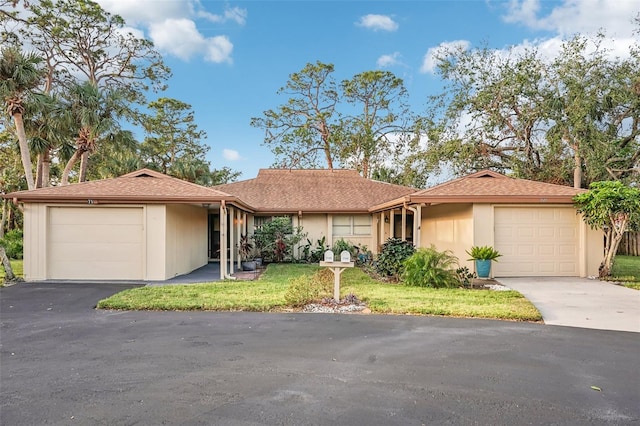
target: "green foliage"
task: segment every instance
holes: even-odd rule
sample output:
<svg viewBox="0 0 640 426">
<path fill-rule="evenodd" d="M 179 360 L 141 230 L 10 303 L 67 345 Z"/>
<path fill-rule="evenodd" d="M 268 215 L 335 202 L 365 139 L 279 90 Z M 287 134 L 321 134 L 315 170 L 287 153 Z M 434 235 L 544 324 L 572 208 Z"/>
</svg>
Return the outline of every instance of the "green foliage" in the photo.
<svg viewBox="0 0 640 426">
<path fill-rule="evenodd" d="M 380 275 L 397 279 L 400 277 L 404 268 L 404 261 L 415 252 L 415 247 L 410 243 L 398 238 L 389 238 L 383 245 L 381 251 L 376 260 L 376 270 Z"/>
<path fill-rule="evenodd" d="M 473 279 L 477 279 L 477 275 L 475 272 L 471 272 L 468 267 L 464 266 L 466 267 L 460 267 L 455 270 L 457 271 L 455 271 L 462 286 L 467 287 L 471 286 Z"/>
<path fill-rule="evenodd" d="M 321 269 L 311 276 L 307 275 L 303 275 L 290 279 L 288 288 L 284 296 L 286 303 L 293 307 L 300 307 L 322 299 L 331 295 L 333 288 L 333 273 L 327 269 Z"/>
<path fill-rule="evenodd" d="M 469 49 L 462 45 L 450 48 L 443 48 L 436 52 L 437 72 L 445 84 L 443 92 L 429 99 L 430 109 L 420 123 L 430 142 L 426 149 L 417 150 L 410 160 L 427 170 L 436 171 L 445 165 L 460 174 L 487 168 L 511 173 L 516 177 L 580 187 L 599 180 L 611 179 L 638 182 L 638 167 L 640 108 L 637 78 L 640 74 L 639 47 L 637 40 L 625 53 L 615 57 L 606 46 L 604 33 L 596 36 L 578 35 L 564 41 L 555 58 L 548 58 L 536 49 L 520 50 L 512 47 L 509 52 L 484 47 Z"/>
<path fill-rule="evenodd" d="M 336 258 L 339 259 L 342 252 L 345 251 L 349 252 L 353 262 L 357 258 L 358 248 L 352 244 L 345 240 L 341 238 L 334 243 L 332 250 Z"/>
<path fill-rule="evenodd" d="M 302 259 L 310 263 L 317 263 L 323 260 L 325 251 L 329 249 L 328 245 L 326 245 L 326 238 L 324 235 L 322 238 L 317 240 L 315 248 L 310 239 L 305 240 L 308 242 L 302 247 Z"/>
<path fill-rule="evenodd" d="M 609 181 L 593 182 L 589 187 L 590 191 L 574 196 L 574 202 L 578 212 L 583 214 L 586 223 L 595 229 L 603 229 L 606 227 L 615 227 L 615 221 L 620 220 L 625 221 L 629 231 L 640 229 L 640 189 L 627 186 L 620 182 Z"/>
<path fill-rule="evenodd" d="M 7 232 L 4 236 L 4 238 L 0 239 L 0 245 L 3 245 L 5 247 L 6 253 L 9 259 L 19 260 L 23 259 L 23 234 L 22 230 L 15 229 Z"/>
<path fill-rule="evenodd" d="M 302 230 L 302 227 L 293 227 L 290 217 L 285 216 L 277 217 L 270 221 L 264 224 L 254 232 L 254 239 L 256 248 L 259 252 L 265 262 L 276 262 L 291 261 L 295 260 L 293 254 L 293 249 L 302 239 L 305 235 Z"/>
<path fill-rule="evenodd" d="M 601 278 L 609 276 L 615 254 L 625 231 L 640 229 L 640 189 L 627 186 L 617 181 L 592 182 L 589 191 L 575 196 L 574 202 L 578 212 L 582 214 L 586 223 L 595 229 L 603 229 L 605 236 L 605 253 L 599 269 L 599 274 Z"/>
<path fill-rule="evenodd" d="M 443 288 L 449 288 L 459 286 L 460 282 L 456 269 L 458 265 L 458 259 L 449 250 L 442 252 L 437 251 L 433 245 L 429 248 L 423 248 L 419 249 L 404 262 L 404 270 L 402 276 L 403 282 L 407 285 L 420 287 Z"/>
<path fill-rule="evenodd" d="M 496 250 L 490 246 L 472 246 L 470 250 L 465 252 L 471 257 L 467 260 L 491 260 L 497 262 L 497 258 L 503 256 Z"/>
</svg>

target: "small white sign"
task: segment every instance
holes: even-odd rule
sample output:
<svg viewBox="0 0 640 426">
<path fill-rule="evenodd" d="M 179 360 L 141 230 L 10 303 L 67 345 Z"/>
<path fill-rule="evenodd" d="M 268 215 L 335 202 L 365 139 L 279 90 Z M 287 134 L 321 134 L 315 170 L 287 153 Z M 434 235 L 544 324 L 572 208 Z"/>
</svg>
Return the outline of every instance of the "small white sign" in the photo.
<svg viewBox="0 0 640 426">
<path fill-rule="evenodd" d="M 347 263 L 351 262 L 351 259 L 350 252 L 346 250 L 345 250 L 341 252 L 341 262 L 343 263 Z"/>
<path fill-rule="evenodd" d="M 327 250 L 324 254 L 324 262 L 334 262 L 334 254 L 331 250 Z"/>
</svg>

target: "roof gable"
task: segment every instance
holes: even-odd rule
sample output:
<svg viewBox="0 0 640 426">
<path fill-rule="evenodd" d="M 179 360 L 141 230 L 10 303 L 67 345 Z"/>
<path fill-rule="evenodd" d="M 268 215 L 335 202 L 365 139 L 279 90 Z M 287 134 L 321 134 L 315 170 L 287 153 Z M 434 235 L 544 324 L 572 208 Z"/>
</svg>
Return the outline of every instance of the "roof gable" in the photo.
<svg viewBox="0 0 640 426">
<path fill-rule="evenodd" d="M 566 186 L 510 177 L 490 170 L 484 170 L 411 194 L 411 202 L 548 202 L 571 203 L 574 196 L 587 190 Z"/>
<path fill-rule="evenodd" d="M 198 203 L 202 202 L 213 203 L 225 200 L 234 201 L 236 198 L 222 191 L 188 182 L 148 169 L 142 169 L 118 177 L 100 180 L 37 189 L 29 191 L 21 191 L 8 194 L 4 198 L 14 198 L 19 201 L 34 202 L 81 202 L 89 200 L 97 204 L 101 201 L 113 203 L 118 202 L 128 203 L 135 202 L 153 202 Z"/>
</svg>

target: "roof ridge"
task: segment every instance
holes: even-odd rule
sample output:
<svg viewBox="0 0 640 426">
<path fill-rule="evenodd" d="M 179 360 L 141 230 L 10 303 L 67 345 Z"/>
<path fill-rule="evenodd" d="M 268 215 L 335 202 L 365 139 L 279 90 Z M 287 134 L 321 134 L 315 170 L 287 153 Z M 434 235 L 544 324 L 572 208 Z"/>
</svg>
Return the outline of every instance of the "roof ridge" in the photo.
<svg viewBox="0 0 640 426">
<path fill-rule="evenodd" d="M 156 178 L 171 178 L 171 176 L 164 174 L 164 173 L 147 168 L 143 168 L 138 170 L 122 175 L 116 178 L 122 178 L 141 177 L 145 175 Z"/>
<path fill-rule="evenodd" d="M 193 186 L 211 191 L 212 192 L 220 194 L 231 197 L 232 195 L 220 190 L 190 182 L 185 180 L 156 171 L 146 168 L 145 168 L 123 175 L 114 179 L 127 178 L 131 178 L 142 177 L 146 175 L 150 177 L 162 179 L 167 179 L 176 181 L 186 185 Z"/>
</svg>

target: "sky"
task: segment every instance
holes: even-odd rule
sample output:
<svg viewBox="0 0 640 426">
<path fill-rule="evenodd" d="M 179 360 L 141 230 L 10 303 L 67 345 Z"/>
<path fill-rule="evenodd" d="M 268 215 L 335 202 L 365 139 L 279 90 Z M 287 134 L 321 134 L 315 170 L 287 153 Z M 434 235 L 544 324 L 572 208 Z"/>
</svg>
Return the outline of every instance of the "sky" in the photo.
<svg viewBox="0 0 640 426">
<path fill-rule="evenodd" d="M 613 55 L 624 54 L 637 35 L 633 20 L 640 15 L 640 2 L 636 0 L 465 0 L 359 1 L 339 0 L 239 1 L 187 0 L 96 0 L 108 11 L 123 17 L 132 31 L 152 41 L 174 73 L 165 92 L 149 95 L 175 98 L 192 105 L 198 127 L 207 133 L 206 144 L 210 146 L 208 158 L 214 168 L 228 167 L 242 173 L 241 179 L 254 178 L 260 168 L 272 167 L 275 159 L 269 148 L 263 145 L 264 131 L 250 126 L 251 118 L 285 103 L 289 97 L 276 92 L 287 83 L 290 74 L 300 71 L 306 64 L 319 61 L 335 65 L 334 78 L 338 83 L 364 71 L 383 70 L 392 72 L 404 80 L 412 110 L 417 113 L 426 112 L 428 97 L 440 93 L 444 84 L 435 71 L 433 53 L 444 46 L 459 45 L 469 48 L 484 47 L 505 50 L 511 47 L 537 47 L 541 53 L 551 56 L 558 51 L 562 41 L 577 33 L 588 35 L 604 29 L 609 38 L 606 43 Z"/>
</svg>

